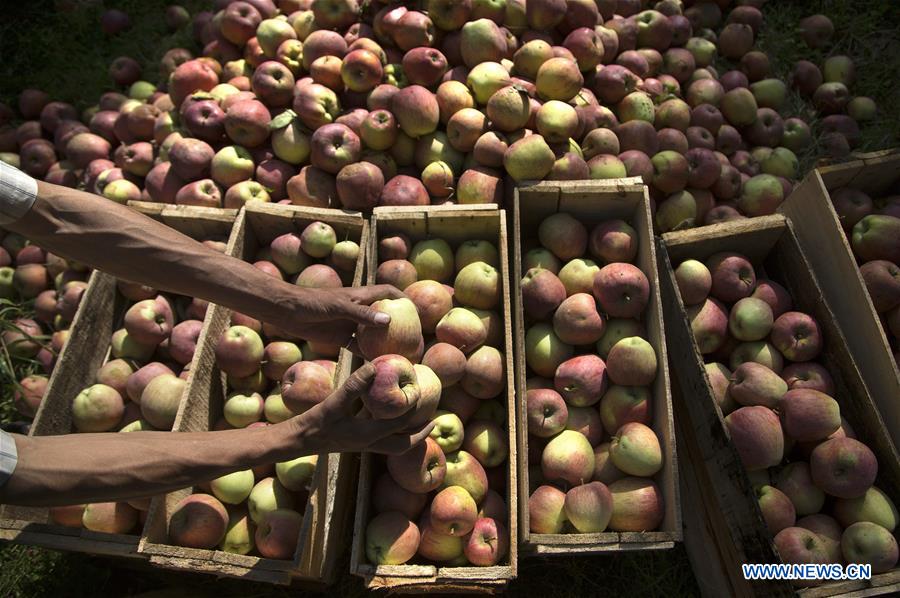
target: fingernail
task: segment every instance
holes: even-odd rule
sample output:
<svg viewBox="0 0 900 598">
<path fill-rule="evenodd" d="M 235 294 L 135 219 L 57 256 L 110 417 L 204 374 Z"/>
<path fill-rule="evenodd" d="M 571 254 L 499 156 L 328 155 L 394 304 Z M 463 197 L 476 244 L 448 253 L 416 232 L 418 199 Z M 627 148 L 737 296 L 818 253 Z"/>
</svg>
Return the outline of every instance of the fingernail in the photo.
<svg viewBox="0 0 900 598">
<path fill-rule="evenodd" d="M 383 312 L 379 312 L 375 315 L 374 320 L 376 324 L 385 325 L 390 324 L 391 318 L 389 314 Z"/>
</svg>

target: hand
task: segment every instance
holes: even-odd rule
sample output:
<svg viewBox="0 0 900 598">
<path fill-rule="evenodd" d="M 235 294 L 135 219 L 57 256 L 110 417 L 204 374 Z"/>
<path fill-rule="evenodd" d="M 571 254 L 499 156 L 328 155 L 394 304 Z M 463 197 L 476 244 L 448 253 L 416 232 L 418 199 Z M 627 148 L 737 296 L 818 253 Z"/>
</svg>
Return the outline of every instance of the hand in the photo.
<svg viewBox="0 0 900 598">
<path fill-rule="evenodd" d="M 406 296 L 392 285 L 375 285 L 369 287 L 305 290 L 297 318 L 281 325 L 285 332 L 306 340 L 339 347 L 350 347 L 353 336 L 359 324 L 377 327 L 388 326 L 391 317 L 370 307 L 375 301 L 386 299 L 398 299 Z"/>
<path fill-rule="evenodd" d="M 360 368 L 340 387 L 321 403 L 299 416 L 307 433 L 305 440 L 315 447 L 317 452 L 371 452 L 387 454 L 402 454 L 421 442 L 428 436 L 434 426 L 433 421 L 423 425 L 412 425 L 415 409 L 398 418 L 387 420 L 378 420 L 365 417 L 366 413 L 354 415 L 352 411 L 354 403 L 369 387 L 375 375 L 375 368 L 369 362 Z"/>
</svg>

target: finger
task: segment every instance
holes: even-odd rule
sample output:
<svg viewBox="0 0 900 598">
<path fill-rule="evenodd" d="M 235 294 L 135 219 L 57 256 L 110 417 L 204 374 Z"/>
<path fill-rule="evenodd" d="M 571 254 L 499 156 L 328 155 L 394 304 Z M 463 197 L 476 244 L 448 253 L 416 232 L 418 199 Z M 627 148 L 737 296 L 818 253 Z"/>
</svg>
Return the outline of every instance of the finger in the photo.
<svg viewBox="0 0 900 598">
<path fill-rule="evenodd" d="M 351 375 L 338 391 L 344 394 L 344 399 L 352 400 L 361 396 L 369 387 L 375 375 L 375 367 L 370 363 L 364 363 Z"/>
<path fill-rule="evenodd" d="M 391 318 L 389 314 L 381 312 L 370 306 L 352 302 L 348 302 L 344 314 L 346 318 L 358 324 L 379 328 L 385 327 L 390 324 Z"/>
<path fill-rule="evenodd" d="M 369 304 L 376 301 L 384 299 L 395 299 L 406 298 L 405 294 L 393 285 L 385 284 L 379 284 L 360 288 L 360 300 L 364 303 Z"/>
<path fill-rule="evenodd" d="M 399 455 L 408 451 L 426 439 L 429 435 L 434 425 L 431 421 L 425 427 L 412 434 L 408 432 L 394 434 L 384 438 L 374 443 L 369 447 L 368 451 L 392 455 Z"/>
</svg>

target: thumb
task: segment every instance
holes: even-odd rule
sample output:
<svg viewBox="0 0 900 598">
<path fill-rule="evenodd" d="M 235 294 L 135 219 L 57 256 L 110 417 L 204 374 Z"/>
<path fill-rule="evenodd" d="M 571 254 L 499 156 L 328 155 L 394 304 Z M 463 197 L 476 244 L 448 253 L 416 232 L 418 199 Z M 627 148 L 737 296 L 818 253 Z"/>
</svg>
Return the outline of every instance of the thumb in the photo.
<svg viewBox="0 0 900 598">
<path fill-rule="evenodd" d="M 351 303 L 346 317 L 359 324 L 381 328 L 390 324 L 391 320 L 391 316 L 387 313 L 378 311 L 370 306 Z"/>
</svg>

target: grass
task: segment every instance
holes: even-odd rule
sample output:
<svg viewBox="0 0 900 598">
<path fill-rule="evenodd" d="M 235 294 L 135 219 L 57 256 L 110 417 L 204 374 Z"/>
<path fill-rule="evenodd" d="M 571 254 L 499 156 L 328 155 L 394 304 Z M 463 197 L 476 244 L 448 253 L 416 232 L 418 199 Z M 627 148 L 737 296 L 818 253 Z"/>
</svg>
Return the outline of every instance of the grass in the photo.
<svg viewBox="0 0 900 598">
<path fill-rule="evenodd" d="M 180 46 L 194 49 L 189 28 L 172 34 L 163 23 L 163 3 L 145 0 L 64 0 L 80 6 L 73 12 L 57 12 L 52 0 L 22 0 L 4 4 L 4 17 L 0 25 L 0 99 L 13 105 L 20 90 L 35 86 L 82 109 L 94 105 L 102 92 L 113 89 L 106 70 L 115 57 L 128 54 L 145 65 L 144 79 L 156 82 L 159 76 L 156 65 L 166 50 Z M 820 64 L 830 54 L 848 54 L 856 60 L 858 80 L 851 93 L 873 97 L 881 108 L 879 119 L 863 128 L 861 150 L 871 151 L 896 145 L 900 132 L 897 108 L 900 104 L 900 87 L 894 80 L 900 69 L 900 3 L 893 1 L 797 0 L 789 2 L 770 2 L 765 11 L 766 20 L 757 45 L 771 56 L 774 75 L 785 79 L 796 61 L 804 58 Z M 5 545 L 0 546 L 0 595 L 9 597 L 122 595 L 282 597 L 290 594 L 285 588 L 158 570 L 132 570 L 120 562 L 29 547 Z M 518 580 L 509 586 L 509 595 L 578 597 L 599 595 L 692 596 L 700 593 L 683 547 L 663 553 L 637 553 L 578 558 L 521 560 Z M 798 37 L 797 27 L 801 17 L 819 12 L 830 15 L 836 27 L 835 43 L 825 51 L 809 51 Z M 16 419 L 11 402 L 15 381 L 31 372 L 35 364 L 0 358 L 0 423 Z M 111 38 L 100 32 L 99 18 L 104 6 L 128 11 L 135 26 L 127 33 Z M 330 593 L 351 597 L 365 595 L 360 581 L 345 574 Z M 817 122 L 811 107 L 796 94 L 791 95 L 787 112 Z M 30 307 L 5 304 L 0 305 L 0 324 L 29 311 Z M 822 150 L 816 144 L 801 156 L 802 173 L 814 165 Z M 212 0 L 181 0 L 192 13 L 209 8 Z M 313 595 L 295 590 L 290 595 Z M 723 73 L 730 65 L 718 64 Z"/>
</svg>

